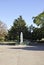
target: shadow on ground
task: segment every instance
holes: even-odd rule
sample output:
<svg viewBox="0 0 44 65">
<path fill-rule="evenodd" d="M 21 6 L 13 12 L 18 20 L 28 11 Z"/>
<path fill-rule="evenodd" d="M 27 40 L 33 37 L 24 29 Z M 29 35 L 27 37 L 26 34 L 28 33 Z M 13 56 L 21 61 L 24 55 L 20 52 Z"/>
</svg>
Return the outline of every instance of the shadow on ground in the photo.
<svg viewBox="0 0 44 65">
<path fill-rule="evenodd" d="M 28 46 L 24 47 L 12 47 L 8 49 L 18 49 L 27 50 L 38 51 L 44 51 L 44 46 Z"/>
</svg>

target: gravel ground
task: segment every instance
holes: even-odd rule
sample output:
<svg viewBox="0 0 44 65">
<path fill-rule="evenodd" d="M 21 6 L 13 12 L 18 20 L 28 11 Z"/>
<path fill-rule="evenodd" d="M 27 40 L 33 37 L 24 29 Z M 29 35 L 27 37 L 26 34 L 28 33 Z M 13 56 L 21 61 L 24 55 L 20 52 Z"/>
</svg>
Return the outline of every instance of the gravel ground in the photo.
<svg viewBox="0 0 44 65">
<path fill-rule="evenodd" d="M 4 45 L 0 45 L 0 65 L 44 65 L 44 46 L 29 46 L 23 45 L 25 46 L 21 45 L 17 46 L 18 45 L 14 46 L 10 46 Z"/>
</svg>

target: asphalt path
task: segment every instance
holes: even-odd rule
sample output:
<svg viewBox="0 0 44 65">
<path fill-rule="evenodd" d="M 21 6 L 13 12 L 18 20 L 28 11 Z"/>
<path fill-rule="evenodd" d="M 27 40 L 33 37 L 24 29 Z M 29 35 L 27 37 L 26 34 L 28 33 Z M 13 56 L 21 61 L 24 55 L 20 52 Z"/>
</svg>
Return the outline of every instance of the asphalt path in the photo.
<svg viewBox="0 0 44 65">
<path fill-rule="evenodd" d="M 0 45 L 0 65 L 44 65 L 44 46 L 32 46 L 20 45 L 12 46 L 4 45 Z"/>
</svg>

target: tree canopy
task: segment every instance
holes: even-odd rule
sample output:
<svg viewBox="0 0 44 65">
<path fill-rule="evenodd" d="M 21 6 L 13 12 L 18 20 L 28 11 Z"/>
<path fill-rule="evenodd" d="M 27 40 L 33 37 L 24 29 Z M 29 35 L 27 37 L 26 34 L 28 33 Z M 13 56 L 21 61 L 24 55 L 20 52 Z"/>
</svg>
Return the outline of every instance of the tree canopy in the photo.
<svg viewBox="0 0 44 65">
<path fill-rule="evenodd" d="M 33 17 L 33 22 L 39 26 L 40 24 L 40 27 L 44 26 L 44 12 L 41 13 L 35 17 Z"/>
<path fill-rule="evenodd" d="M 28 31 L 27 29 L 28 29 L 24 20 L 22 17 L 23 16 L 19 16 L 18 18 L 14 20 L 13 25 L 9 31 L 9 38 L 10 38 L 14 40 L 18 38 L 20 39 L 20 32 L 23 32 L 24 36 L 25 39 L 26 37 L 26 35 Z"/>
<path fill-rule="evenodd" d="M 40 39 L 39 40 L 43 38 L 44 38 L 44 12 L 43 12 L 38 15 L 34 17 L 33 18 L 33 22 L 38 26 L 40 26 L 40 28 L 37 28 L 37 31 L 35 27 L 34 32 L 34 33 L 36 36 L 34 38 L 36 37 L 36 39 Z M 36 31 L 36 32 L 35 33 L 35 31 Z"/>
<path fill-rule="evenodd" d="M 5 37 L 7 34 L 7 29 L 6 24 L 4 24 L 1 20 L 0 22 L 0 39 Z"/>
</svg>

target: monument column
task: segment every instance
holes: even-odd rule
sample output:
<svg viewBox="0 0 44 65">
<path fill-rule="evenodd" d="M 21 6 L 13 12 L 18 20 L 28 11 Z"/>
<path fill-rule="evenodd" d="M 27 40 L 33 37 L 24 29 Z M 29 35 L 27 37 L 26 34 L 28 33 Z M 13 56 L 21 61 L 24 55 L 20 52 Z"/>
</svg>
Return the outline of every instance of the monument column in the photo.
<svg viewBox="0 0 44 65">
<path fill-rule="evenodd" d="M 21 31 L 20 36 L 20 44 L 23 44 L 23 33 Z"/>
</svg>

